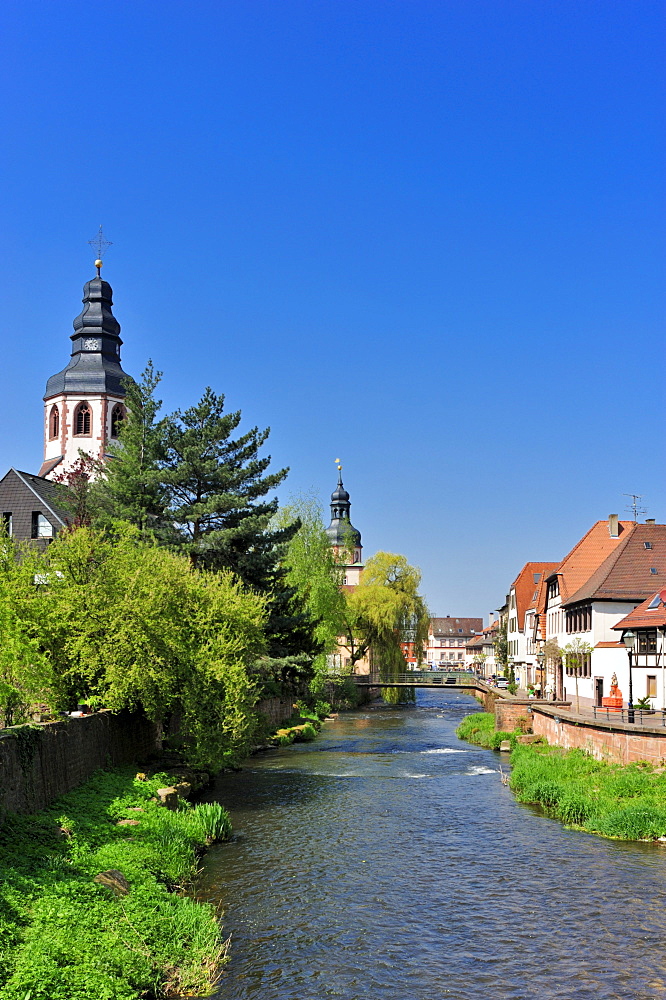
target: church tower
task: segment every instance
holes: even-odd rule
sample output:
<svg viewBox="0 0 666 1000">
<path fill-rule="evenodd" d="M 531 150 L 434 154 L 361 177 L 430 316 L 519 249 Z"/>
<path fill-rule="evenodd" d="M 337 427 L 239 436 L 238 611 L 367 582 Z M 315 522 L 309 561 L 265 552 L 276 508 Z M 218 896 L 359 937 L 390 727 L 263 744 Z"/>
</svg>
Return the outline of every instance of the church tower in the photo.
<svg viewBox="0 0 666 1000">
<path fill-rule="evenodd" d="M 361 533 L 351 524 L 350 515 L 350 498 L 342 483 L 342 467 L 338 459 L 338 481 L 336 490 L 331 494 L 331 521 L 326 533 L 337 557 L 345 557 L 352 560 L 344 562 L 345 574 L 344 585 L 355 587 L 359 582 L 363 568 L 362 555 Z"/>
<path fill-rule="evenodd" d="M 117 438 L 120 424 L 125 415 L 123 382 L 127 377 L 121 367 L 120 352 L 120 326 L 112 312 L 112 288 L 101 276 L 102 260 L 95 261 L 98 275 L 83 286 L 83 309 L 73 322 L 72 349 L 70 361 L 64 369 L 48 379 L 44 401 L 44 460 L 38 475 L 49 479 L 72 468 L 78 459 L 80 449 L 98 460 L 105 457 L 108 442 Z"/>
</svg>

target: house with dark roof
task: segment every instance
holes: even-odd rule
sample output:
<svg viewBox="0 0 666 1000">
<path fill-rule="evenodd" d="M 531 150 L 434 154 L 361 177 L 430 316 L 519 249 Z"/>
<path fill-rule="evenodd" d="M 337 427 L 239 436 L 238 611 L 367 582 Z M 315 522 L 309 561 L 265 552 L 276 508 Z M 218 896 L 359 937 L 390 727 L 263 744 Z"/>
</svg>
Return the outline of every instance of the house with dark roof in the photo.
<svg viewBox="0 0 666 1000">
<path fill-rule="evenodd" d="M 616 673 L 626 699 L 628 688 L 628 657 L 613 627 L 655 592 L 660 580 L 666 587 L 666 525 L 620 521 L 615 514 L 607 520 L 596 522 L 547 578 L 542 622 L 538 614 L 535 624 L 535 637 L 541 626 L 546 625 L 540 635 L 553 647 L 584 650 L 579 656 L 553 656 L 548 663 L 548 683 L 558 698 L 570 698 L 576 687 L 580 706 L 601 705 L 602 697 L 609 692 L 612 674 Z"/>
<path fill-rule="evenodd" d="M 31 541 L 40 548 L 45 548 L 60 529 L 67 524 L 67 516 L 59 505 L 58 488 L 54 483 L 44 478 L 11 468 L 0 481 L 0 511 L 5 531 L 15 539 L 21 541 Z"/>
</svg>

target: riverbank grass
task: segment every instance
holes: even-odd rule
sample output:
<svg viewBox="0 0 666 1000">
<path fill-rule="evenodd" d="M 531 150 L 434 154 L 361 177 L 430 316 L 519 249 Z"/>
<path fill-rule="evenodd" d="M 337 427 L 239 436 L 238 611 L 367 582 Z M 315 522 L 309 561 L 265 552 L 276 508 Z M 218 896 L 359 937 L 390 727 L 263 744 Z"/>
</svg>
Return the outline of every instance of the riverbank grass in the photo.
<svg viewBox="0 0 666 1000">
<path fill-rule="evenodd" d="M 495 717 L 493 713 L 478 712 L 464 717 L 456 730 L 456 735 L 461 739 L 488 749 L 499 750 L 501 742 L 508 741 L 511 745 L 512 751 L 517 745 L 517 738 L 524 733 L 524 729 L 518 728 L 512 732 L 495 730 Z"/>
<path fill-rule="evenodd" d="M 456 731 L 459 738 L 486 748 L 497 750 L 504 739 L 512 745 L 510 787 L 520 802 L 539 805 L 546 813 L 569 827 L 615 839 L 655 841 L 666 837 L 666 770 L 653 767 L 649 762 L 638 762 L 626 766 L 600 761 L 581 749 L 566 750 L 560 747 L 534 743 L 522 744 L 517 741 L 523 732 L 519 729 L 511 733 L 495 730 L 494 714 L 489 713 L 475 713 L 463 718 Z"/>
<path fill-rule="evenodd" d="M 198 858 L 205 845 L 226 836 L 231 828 L 227 814 L 219 804 L 192 805 L 180 800 L 176 811 L 163 808 L 156 799 L 157 789 L 171 783 L 166 773 L 146 779 L 135 775 L 135 769 L 125 768 L 96 774 L 87 784 L 60 799 L 54 806 L 35 816 L 6 816 L 0 831 L 0 995 L 3 1000 L 136 1000 L 140 997 L 206 996 L 217 978 L 225 950 L 214 909 L 183 894 L 196 872 Z M 94 880 L 101 873 L 110 873 L 116 890 Z"/>
<path fill-rule="evenodd" d="M 539 804 L 550 814 L 568 826 L 609 837 L 630 840 L 655 840 L 666 837 L 666 772 L 646 762 L 639 762 L 625 766 L 599 761 L 583 750 L 541 746 L 518 746 L 512 754 L 510 786 L 520 802 Z"/>
</svg>

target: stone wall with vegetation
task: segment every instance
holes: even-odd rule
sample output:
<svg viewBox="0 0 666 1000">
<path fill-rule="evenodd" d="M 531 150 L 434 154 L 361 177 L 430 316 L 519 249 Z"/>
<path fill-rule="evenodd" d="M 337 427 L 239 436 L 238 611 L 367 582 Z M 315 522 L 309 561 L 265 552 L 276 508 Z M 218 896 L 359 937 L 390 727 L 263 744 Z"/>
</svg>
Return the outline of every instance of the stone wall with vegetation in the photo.
<svg viewBox="0 0 666 1000">
<path fill-rule="evenodd" d="M 0 732 L 0 819 L 3 812 L 32 813 L 44 809 L 57 798 L 82 784 L 99 768 L 122 765 L 147 756 L 161 748 L 158 728 L 141 714 L 100 712 L 92 715 L 39 725 L 14 727 Z"/>
</svg>

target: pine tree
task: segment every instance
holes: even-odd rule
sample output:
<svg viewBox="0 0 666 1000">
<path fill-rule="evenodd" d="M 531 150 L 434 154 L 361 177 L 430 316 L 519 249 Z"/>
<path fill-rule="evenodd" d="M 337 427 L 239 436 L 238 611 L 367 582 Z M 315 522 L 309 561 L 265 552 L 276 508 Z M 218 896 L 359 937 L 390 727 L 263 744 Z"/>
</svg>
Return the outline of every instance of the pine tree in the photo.
<svg viewBox="0 0 666 1000">
<path fill-rule="evenodd" d="M 111 444 L 109 448 L 110 458 L 101 468 L 101 475 L 95 485 L 94 497 L 95 503 L 94 523 L 103 524 L 113 519 L 126 521 L 138 527 L 143 535 L 152 534 L 165 540 L 172 539 L 173 531 L 166 515 L 167 497 L 161 468 L 165 455 L 166 418 L 157 419 L 162 404 L 154 395 L 162 375 L 149 361 L 139 383 L 129 379 L 125 382 L 126 394 L 125 400 L 126 416 L 121 425 L 117 444 Z"/>
<path fill-rule="evenodd" d="M 167 491 L 169 517 L 178 532 L 179 546 L 188 553 L 194 566 L 211 570 L 231 570 L 250 588 L 268 596 L 268 657 L 282 664 L 273 663 L 269 673 L 294 682 L 309 672 L 312 660 L 321 647 L 313 635 L 313 622 L 297 597 L 296 588 L 288 584 L 281 559 L 284 548 L 298 529 L 300 522 L 280 527 L 270 525 L 278 509 L 277 497 L 267 499 L 267 495 L 284 481 L 288 469 L 268 473 L 271 457 L 258 454 L 269 436 L 269 429 L 260 431 L 257 427 L 234 437 L 241 420 L 241 411 L 224 414 L 224 397 L 207 388 L 198 404 L 167 419 L 166 448 L 162 466 L 162 477 Z"/>
</svg>

